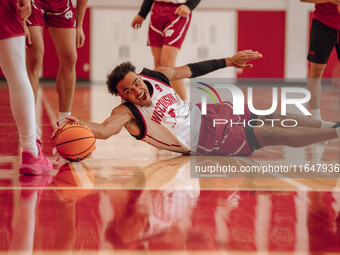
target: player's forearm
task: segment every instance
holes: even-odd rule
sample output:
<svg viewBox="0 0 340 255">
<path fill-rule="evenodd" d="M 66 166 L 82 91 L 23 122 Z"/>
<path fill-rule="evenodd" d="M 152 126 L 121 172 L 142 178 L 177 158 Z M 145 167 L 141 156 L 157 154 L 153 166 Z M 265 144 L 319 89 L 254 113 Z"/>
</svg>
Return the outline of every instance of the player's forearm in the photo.
<svg viewBox="0 0 340 255">
<path fill-rule="evenodd" d="M 320 3 L 324 3 L 333 2 L 329 0 L 299 0 L 302 2 L 312 3 L 316 4 Z"/>
<path fill-rule="evenodd" d="M 206 74 L 210 73 L 219 69 L 221 69 L 227 67 L 227 58 L 223 58 L 221 59 L 217 59 L 209 60 L 193 63 L 191 63 L 185 66 L 189 67 L 191 75 L 190 74 L 189 78 L 193 78 L 205 75 Z"/>
<path fill-rule="evenodd" d="M 120 132 L 117 130 L 111 130 L 103 124 L 101 124 L 93 122 L 81 121 L 83 123 L 91 129 L 96 139 L 107 139 L 113 135 Z"/>
<path fill-rule="evenodd" d="M 83 22 L 87 6 L 88 2 L 88 0 L 77 0 L 76 13 L 76 25 L 77 27 L 81 27 L 83 26 Z"/>
<path fill-rule="evenodd" d="M 144 0 L 141 7 L 139 12 L 138 15 L 139 15 L 145 19 L 149 12 L 150 12 L 151 8 L 152 5 L 154 1 L 152 0 Z"/>
<path fill-rule="evenodd" d="M 164 73 L 170 81 L 174 81 L 183 79 L 188 78 L 192 78 L 199 77 L 219 69 L 224 68 L 228 66 L 226 60 L 229 58 L 222 58 L 224 59 L 219 59 L 209 60 L 193 63 L 188 64 L 183 66 L 175 67 L 176 68 L 162 67 L 156 68 L 153 70 L 158 71 Z"/>
<path fill-rule="evenodd" d="M 186 7 L 187 5 L 192 12 L 197 6 L 200 2 L 200 0 L 189 0 L 185 3 Z"/>
</svg>

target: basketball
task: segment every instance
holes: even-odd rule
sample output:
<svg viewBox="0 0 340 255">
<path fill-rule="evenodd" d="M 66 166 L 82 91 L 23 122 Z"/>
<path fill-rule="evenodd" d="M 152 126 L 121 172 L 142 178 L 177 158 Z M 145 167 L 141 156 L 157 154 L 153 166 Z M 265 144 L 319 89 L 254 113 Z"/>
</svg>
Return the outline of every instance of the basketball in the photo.
<svg viewBox="0 0 340 255">
<path fill-rule="evenodd" d="M 90 169 L 85 163 L 81 162 L 67 162 L 62 165 L 59 169 L 56 175 L 54 176 L 53 181 L 54 186 L 62 189 L 56 189 L 57 193 L 61 195 L 66 201 L 77 201 L 82 198 L 87 196 L 91 191 L 93 187 L 95 179 L 93 174 Z"/>
<path fill-rule="evenodd" d="M 77 162 L 82 160 L 88 157 L 92 153 L 95 148 L 95 142 L 96 140 L 90 128 L 85 125 L 81 123 L 73 122 L 75 123 L 69 123 L 65 125 L 59 133 L 56 138 L 56 148 L 59 154 L 65 159 L 73 162 Z"/>
</svg>

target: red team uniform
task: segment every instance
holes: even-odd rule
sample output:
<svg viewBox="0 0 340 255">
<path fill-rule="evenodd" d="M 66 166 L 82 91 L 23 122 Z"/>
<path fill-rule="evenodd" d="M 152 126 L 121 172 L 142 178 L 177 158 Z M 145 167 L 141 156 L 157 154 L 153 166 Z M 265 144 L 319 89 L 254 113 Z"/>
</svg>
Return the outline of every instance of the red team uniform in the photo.
<svg viewBox="0 0 340 255">
<path fill-rule="evenodd" d="M 310 46 L 309 53 L 307 58 L 310 62 L 322 64 L 326 64 L 331 53 L 334 47 L 336 48 L 338 59 L 340 59 L 340 14 L 337 9 L 337 5 L 330 3 L 324 3 L 320 4 L 315 4 L 315 10 L 313 14 L 313 20 L 311 29 L 310 34 Z"/>
<path fill-rule="evenodd" d="M 1 4 L 0 13 L 0 25 L 1 29 L 0 32 L 0 40 L 18 36 L 23 36 L 25 35 L 22 22 L 23 22 L 20 18 L 19 14 L 17 12 L 17 1 L 5 0 L 0 0 L 0 6 Z"/>
<path fill-rule="evenodd" d="M 76 24 L 75 14 L 75 10 L 73 7 L 71 0 L 32 0 L 32 13 L 27 20 L 27 26 L 41 26 L 63 28 L 75 28 Z"/>
<path fill-rule="evenodd" d="M 252 114 L 247 109 L 244 116 L 233 115 L 232 108 L 232 104 L 228 102 L 218 106 L 208 105 L 208 114 L 201 117 L 201 113 L 198 106 L 185 103 L 175 92 L 171 86 L 169 80 L 164 74 L 144 68 L 140 75 L 144 82 L 148 87 L 152 102 L 150 106 L 141 106 L 133 104 L 129 102 L 122 102 L 127 107 L 128 107 L 138 122 L 141 132 L 139 136 L 135 136 L 136 139 L 142 140 L 158 148 L 184 153 L 196 153 L 207 155 L 247 155 L 251 154 L 253 150 L 259 147 L 251 127 L 235 126 L 231 127 L 224 125 L 220 128 L 212 128 L 213 123 L 211 119 L 218 118 L 232 119 L 235 121 L 249 120 Z"/>
<path fill-rule="evenodd" d="M 202 120 L 199 137 L 199 143 L 196 152 L 200 154 L 209 155 L 249 155 L 256 149 L 260 148 L 251 127 L 245 128 L 239 125 L 234 125 L 231 127 L 228 125 L 219 125 L 213 126 L 214 119 L 219 119 L 232 120 L 233 123 L 247 123 L 251 119 L 256 119 L 256 117 L 252 115 L 248 107 L 245 106 L 245 115 L 233 115 L 233 106 L 231 102 L 223 102 L 222 105 L 207 104 L 207 114 L 202 116 Z M 248 141 L 253 141 L 254 145 L 250 146 Z"/>
<path fill-rule="evenodd" d="M 175 3 L 163 1 L 158 1 L 156 0 L 153 5 L 149 28 L 147 45 L 150 46 L 162 47 L 164 45 L 172 46 L 180 49 L 185 37 L 187 31 L 189 27 L 191 19 L 191 12 L 186 18 L 178 16 L 175 11 L 182 3 Z"/>
<path fill-rule="evenodd" d="M 337 9 L 337 5 L 336 5 L 332 3 L 324 3 L 322 4 L 316 4 L 315 6 L 315 10 L 313 14 L 314 19 L 315 19 L 332 28 L 338 30 L 340 30 L 340 15 Z"/>
<path fill-rule="evenodd" d="M 144 0 L 138 15 L 145 19 L 151 9 L 151 16 L 150 20 L 147 44 L 148 46 L 161 47 L 165 45 L 171 46 L 180 49 L 190 24 L 191 18 L 191 13 L 196 7 L 199 4 L 200 0 Z M 185 17 L 182 17 L 175 13 L 177 8 L 182 5 L 186 5 L 191 11 L 189 15 Z"/>
</svg>

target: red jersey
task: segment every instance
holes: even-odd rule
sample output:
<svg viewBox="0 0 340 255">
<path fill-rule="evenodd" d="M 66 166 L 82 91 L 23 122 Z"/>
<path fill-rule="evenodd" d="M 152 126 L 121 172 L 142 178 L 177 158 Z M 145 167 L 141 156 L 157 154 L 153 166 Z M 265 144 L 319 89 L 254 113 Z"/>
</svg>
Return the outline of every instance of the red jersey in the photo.
<svg viewBox="0 0 340 255">
<path fill-rule="evenodd" d="M 0 39 L 5 39 L 17 36 L 21 36 L 24 35 L 23 25 L 18 13 L 17 12 L 17 1 L 15 0 L 0 0 Z"/>
<path fill-rule="evenodd" d="M 320 4 L 315 4 L 314 19 L 315 19 L 332 28 L 338 30 L 340 30 L 340 14 L 337 9 L 337 5 L 336 5 L 332 3 L 324 3 Z"/>
</svg>

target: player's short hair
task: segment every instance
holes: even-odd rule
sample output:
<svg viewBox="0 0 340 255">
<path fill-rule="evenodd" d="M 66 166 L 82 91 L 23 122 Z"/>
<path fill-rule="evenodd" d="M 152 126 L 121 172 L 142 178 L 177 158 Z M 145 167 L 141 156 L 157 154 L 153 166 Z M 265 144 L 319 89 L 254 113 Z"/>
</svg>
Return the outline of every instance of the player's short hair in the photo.
<svg viewBox="0 0 340 255">
<path fill-rule="evenodd" d="M 114 68 L 114 69 L 111 73 L 107 75 L 107 79 L 106 83 L 108 88 L 108 91 L 112 94 L 117 95 L 118 93 L 117 86 L 120 81 L 123 80 L 128 73 L 131 72 L 135 73 L 136 68 L 131 62 L 127 61 L 128 62 L 124 62 Z"/>
</svg>

